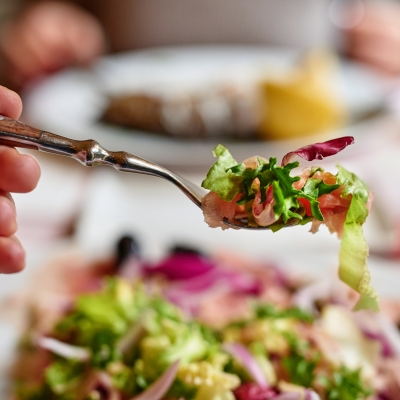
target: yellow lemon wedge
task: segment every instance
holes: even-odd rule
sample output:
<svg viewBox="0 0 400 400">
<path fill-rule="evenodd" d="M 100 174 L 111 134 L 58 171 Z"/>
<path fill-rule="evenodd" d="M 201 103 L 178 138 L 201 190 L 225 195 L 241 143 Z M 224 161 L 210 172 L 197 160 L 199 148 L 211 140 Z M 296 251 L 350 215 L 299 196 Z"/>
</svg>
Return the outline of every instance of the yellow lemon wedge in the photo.
<svg viewBox="0 0 400 400">
<path fill-rule="evenodd" d="M 261 117 L 258 131 L 259 137 L 266 139 L 287 139 L 319 133 L 342 126 L 346 118 L 345 109 L 336 92 L 332 82 L 336 65 L 335 59 L 330 53 L 320 52 L 313 52 L 307 54 L 298 67 L 278 78 L 269 78 L 260 82 L 261 104 Z"/>
</svg>

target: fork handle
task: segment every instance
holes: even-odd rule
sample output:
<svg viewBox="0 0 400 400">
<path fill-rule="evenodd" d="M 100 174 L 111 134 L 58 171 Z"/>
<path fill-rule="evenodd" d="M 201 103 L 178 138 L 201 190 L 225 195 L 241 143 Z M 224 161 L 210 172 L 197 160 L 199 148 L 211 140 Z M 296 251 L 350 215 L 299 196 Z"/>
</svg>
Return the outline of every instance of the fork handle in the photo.
<svg viewBox="0 0 400 400">
<path fill-rule="evenodd" d="M 104 148 L 96 141 L 91 139 L 85 140 L 75 140 L 41 130 L 0 115 L 0 144 L 5 145 L 37 150 L 50 153 L 67 156 L 74 158 L 86 166 L 108 165 L 122 171 L 154 175 L 162 177 L 169 171 L 151 162 L 126 152 L 118 151 L 119 152 L 109 151 Z"/>
<path fill-rule="evenodd" d="M 46 151 L 46 152 L 70 156 L 74 156 L 75 150 L 78 146 L 78 141 L 66 138 L 47 132 L 38 129 L 9 118 L 0 115 L 0 144 L 2 145 Z"/>
<path fill-rule="evenodd" d="M 168 170 L 154 163 L 141 158 L 129 153 L 121 151 L 116 152 L 105 149 L 96 141 L 91 139 L 87 140 L 75 140 L 37 129 L 22 123 L 0 115 L 0 144 L 5 145 L 33 149 L 74 158 L 84 165 L 90 167 L 101 165 L 108 165 L 120 171 L 137 173 L 156 176 L 168 180 L 185 193 L 188 198 L 201 208 L 201 200 L 203 193 L 196 186 Z"/>
</svg>

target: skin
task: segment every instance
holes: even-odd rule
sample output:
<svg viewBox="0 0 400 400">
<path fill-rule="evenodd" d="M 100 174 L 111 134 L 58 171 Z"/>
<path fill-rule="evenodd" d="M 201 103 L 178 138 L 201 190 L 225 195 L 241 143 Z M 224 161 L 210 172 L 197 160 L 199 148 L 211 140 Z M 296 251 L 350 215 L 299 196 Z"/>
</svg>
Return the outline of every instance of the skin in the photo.
<svg viewBox="0 0 400 400">
<path fill-rule="evenodd" d="M 346 30 L 346 51 L 349 56 L 370 65 L 387 74 L 396 75 L 400 73 L 400 31 L 399 27 L 400 15 L 400 4 L 384 1 L 382 2 L 375 2 L 365 3 L 361 19 L 356 22 L 352 27 Z M 353 15 L 350 7 L 349 12 L 349 19 Z"/>
<path fill-rule="evenodd" d="M 35 188 L 38 182 L 40 175 L 40 168 L 38 163 L 35 158 L 30 155 L 25 154 L 21 154 L 14 148 L 0 145 L 0 251 L 0 273 L 13 273 L 21 271 L 25 265 L 25 253 L 21 244 L 15 235 L 17 229 L 16 214 L 16 208 L 10 192 L 21 193 L 29 192 Z M 20 97 L 14 92 L 4 87 L 0 86 L 0 114 L 14 119 L 18 119 L 22 110 L 22 103 Z"/>
<path fill-rule="evenodd" d="M 105 40 L 102 27 L 95 17 L 77 6 L 65 2 L 41 1 L 28 6 L 14 19 L 8 22 L 2 29 L 0 33 L 0 49 L 3 59 L 3 68 L 5 76 L 17 89 L 32 80 L 72 65 L 85 65 L 89 64 L 105 51 Z"/>
<path fill-rule="evenodd" d="M 3 26 L 0 32 L 0 53 L 2 57 L 2 63 L 3 73 L 10 85 L 18 89 L 31 81 L 63 68 L 73 65 L 88 65 L 106 50 L 105 34 L 100 23 L 93 15 L 76 5 L 62 1 L 43 0 L 30 4 L 23 9 L 18 16 Z M 400 74 L 400 31 L 398 27 L 400 16 L 400 5 L 389 1 L 380 2 L 363 2 L 361 20 L 359 16 L 360 9 L 350 6 L 347 11 L 347 17 L 350 22 L 354 19 L 354 24 L 350 23 L 350 27 L 345 30 L 346 52 L 349 57 L 373 66 L 381 71 L 392 74 Z"/>
</svg>

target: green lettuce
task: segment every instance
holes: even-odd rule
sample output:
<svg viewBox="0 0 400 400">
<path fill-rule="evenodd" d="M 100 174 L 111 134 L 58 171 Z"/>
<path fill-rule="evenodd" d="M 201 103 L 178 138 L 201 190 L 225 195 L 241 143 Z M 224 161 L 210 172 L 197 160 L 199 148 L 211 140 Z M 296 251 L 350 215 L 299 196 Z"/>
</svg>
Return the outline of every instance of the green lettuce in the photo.
<svg viewBox="0 0 400 400">
<path fill-rule="evenodd" d="M 368 269 L 367 262 L 369 251 L 367 243 L 364 236 L 362 227 L 368 215 L 367 203 L 369 196 L 369 191 L 367 185 L 354 174 L 346 170 L 343 166 L 337 165 L 338 170 L 337 177 L 338 182 L 345 186 L 341 197 L 353 196 L 345 219 L 342 239 L 339 254 L 339 277 L 345 283 L 361 295 L 353 310 L 370 309 L 379 312 L 379 301 L 377 293 L 370 284 L 370 273 Z"/>
<path fill-rule="evenodd" d="M 217 162 L 212 166 L 208 173 L 206 178 L 202 183 L 202 187 L 203 187 L 217 193 L 221 199 L 229 202 L 233 200 L 235 196 L 243 191 L 243 179 L 228 170 L 230 168 L 238 164 L 227 149 L 223 145 L 218 145 L 213 152 L 214 156 L 218 158 Z"/>
<path fill-rule="evenodd" d="M 344 188 L 342 196 L 345 198 L 350 194 L 358 198 L 360 198 L 366 203 L 368 199 L 369 195 L 369 190 L 366 184 L 353 173 L 349 172 L 345 168 L 338 164 L 337 163 L 338 172 L 336 176 L 337 178 L 337 182 L 344 185 Z"/>
<path fill-rule="evenodd" d="M 346 216 L 341 244 L 339 254 L 339 277 L 345 283 L 360 294 L 360 298 L 353 310 L 368 309 L 379 311 L 379 302 L 377 294 L 370 284 L 370 275 L 367 264 L 368 250 L 368 246 L 363 234 L 362 226 L 368 215 L 366 204 L 362 198 L 353 195 L 349 209 Z"/>
<path fill-rule="evenodd" d="M 282 221 L 285 225 L 289 219 L 297 219 L 297 223 L 301 222 L 304 217 L 296 211 L 301 207 L 297 199 L 302 198 L 309 200 L 313 217 L 321 221 L 323 217 L 319 207 L 318 197 L 332 192 L 340 186 L 339 184 L 329 185 L 312 178 L 301 190 L 294 189 L 293 184 L 301 178 L 291 175 L 291 171 L 298 166 L 298 162 L 289 163 L 283 166 L 278 166 L 276 158 L 271 157 L 268 161 L 258 157 L 256 169 L 248 168 L 242 163 L 239 165 L 224 146 L 218 145 L 214 150 L 214 156 L 219 157 L 217 161 L 211 168 L 202 184 L 203 187 L 217 193 L 222 200 L 230 202 L 238 195 L 242 195 L 236 203 L 241 206 L 255 199 L 256 193 L 259 189 L 262 203 L 266 200 L 266 191 L 269 186 L 273 186 L 274 206 L 274 212 L 277 218 L 283 217 L 277 224 L 276 229 L 270 228 L 275 231 L 282 227 Z M 257 179 L 259 183 L 259 188 L 254 188 L 253 183 Z"/>
</svg>

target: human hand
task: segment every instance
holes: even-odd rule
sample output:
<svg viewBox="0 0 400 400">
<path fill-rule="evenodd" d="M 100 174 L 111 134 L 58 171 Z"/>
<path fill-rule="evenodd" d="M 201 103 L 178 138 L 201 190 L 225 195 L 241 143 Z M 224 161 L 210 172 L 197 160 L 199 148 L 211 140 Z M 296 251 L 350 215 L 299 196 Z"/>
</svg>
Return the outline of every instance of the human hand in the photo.
<svg viewBox="0 0 400 400">
<path fill-rule="evenodd" d="M 40 168 L 38 163 L 32 156 L 25 154 L 20 154 L 16 149 L 5 146 L 0 146 L 0 273 L 12 273 L 17 272 L 23 269 L 25 264 L 25 254 L 22 245 L 14 235 L 17 229 L 15 204 L 9 192 L 24 193 L 33 190 L 37 184 L 40 174 Z M 22 104 L 18 95 L 4 87 L 0 86 L 0 114 L 13 119 L 18 119 L 22 110 Z"/>
<path fill-rule="evenodd" d="M 3 73 L 10 82 L 17 86 L 21 86 L 31 80 L 71 65 L 85 65 L 92 61 L 104 51 L 105 41 L 100 23 L 91 15 L 77 6 L 63 2 L 41 1 L 30 6 L 23 11 L 20 16 L 6 24 L 0 33 L 0 49 L 3 59 Z"/>
<path fill-rule="evenodd" d="M 350 8 L 348 10 L 349 28 L 345 30 L 346 36 L 346 51 L 348 56 L 377 68 L 386 73 L 392 74 L 396 74 L 400 73 L 400 5 L 395 3 L 386 1 L 377 3 L 366 2 L 362 3 L 362 10 L 359 4 L 357 10 Z M 354 17 L 354 24 L 351 22 Z"/>
</svg>

